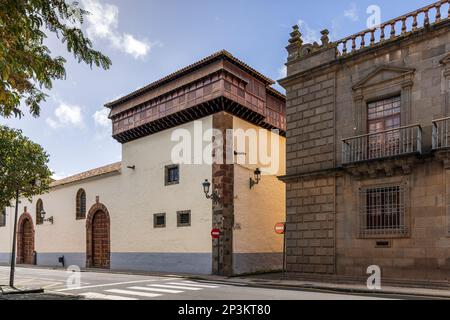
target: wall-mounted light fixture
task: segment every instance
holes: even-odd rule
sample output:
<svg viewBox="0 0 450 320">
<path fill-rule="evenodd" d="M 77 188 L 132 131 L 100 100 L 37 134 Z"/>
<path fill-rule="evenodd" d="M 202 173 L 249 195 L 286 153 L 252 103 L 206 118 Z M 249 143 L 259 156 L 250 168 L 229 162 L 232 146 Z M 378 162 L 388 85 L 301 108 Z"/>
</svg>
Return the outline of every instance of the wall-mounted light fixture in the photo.
<svg viewBox="0 0 450 320">
<path fill-rule="evenodd" d="M 203 183 L 202 186 L 203 186 L 203 190 L 207 199 L 212 199 L 212 201 L 216 204 L 218 203 L 220 199 L 220 195 L 218 194 L 217 190 L 215 190 L 210 194 L 211 183 L 210 183 L 207 178 Z"/>
<path fill-rule="evenodd" d="M 261 171 L 258 167 L 254 172 L 254 178 L 256 179 L 250 178 L 249 180 L 249 184 L 251 190 L 255 185 L 259 184 L 259 183 L 261 179 Z"/>
<path fill-rule="evenodd" d="M 50 222 L 53 226 L 54 222 L 54 217 L 52 216 L 47 219 L 45 219 L 46 212 L 43 210 L 41 210 L 40 213 L 41 221 L 44 222 Z"/>
</svg>

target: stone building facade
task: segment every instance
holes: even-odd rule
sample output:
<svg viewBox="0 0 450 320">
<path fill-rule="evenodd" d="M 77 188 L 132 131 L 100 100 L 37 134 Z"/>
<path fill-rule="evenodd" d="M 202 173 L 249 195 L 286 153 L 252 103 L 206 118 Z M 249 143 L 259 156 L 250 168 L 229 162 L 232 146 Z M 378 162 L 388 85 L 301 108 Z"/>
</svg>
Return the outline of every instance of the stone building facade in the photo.
<svg viewBox="0 0 450 320">
<path fill-rule="evenodd" d="M 450 281 L 450 168 L 449 164 L 450 84 L 450 34 L 449 1 L 437 2 L 367 30 L 334 42 L 329 41 L 327 29 L 322 32 L 322 43 L 304 44 L 300 29 L 295 25 L 288 47 L 287 77 L 279 82 L 287 90 L 287 174 L 281 178 L 287 185 L 287 271 L 306 277 L 367 280 L 367 268 L 373 265 L 380 266 L 383 279 L 406 281 Z"/>
<path fill-rule="evenodd" d="M 34 197 L 31 202 L 22 198 L 19 209 L 17 260 L 18 264 L 36 264 L 46 266 L 61 265 L 59 258 L 64 257 L 65 265 L 93 268 L 230 275 L 281 269 L 283 238 L 274 233 L 273 226 L 284 219 L 285 185 L 276 177 L 285 174 L 285 97 L 270 86 L 275 83 L 226 51 L 220 51 L 106 105 L 110 110 L 114 138 L 122 144 L 122 161 L 53 182 L 49 193 Z M 0 211 L 0 263 L 9 263 L 11 255 L 13 221 L 15 207 Z M 253 144 L 258 145 L 262 153 L 279 161 L 274 171 L 261 161 L 247 161 L 251 155 L 246 148 Z M 261 135 L 244 146 L 238 144 L 238 132 L 257 132 Z M 249 183 L 258 167 L 262 172 L 260 183 L 251 189 Z M 206 179 L 210 184 L 209 197 L 213 192 L 219 196 L 218 200 L 207 198 L 202 184 Z M 222 235 L 219 241 L 211 237 L 211 228 L 220 228 Z M 269 148 L 270 137 L 278 145 L 278 149 Z M 40 211 L 46 212 L 45 221 L 41 220 Z M 258 140 L 266 134 L 267 140 Z M 221 150 L 220 139 L 225 140 Z M 224 154 L 231 158 L 223 159 Z"/>
</svg>

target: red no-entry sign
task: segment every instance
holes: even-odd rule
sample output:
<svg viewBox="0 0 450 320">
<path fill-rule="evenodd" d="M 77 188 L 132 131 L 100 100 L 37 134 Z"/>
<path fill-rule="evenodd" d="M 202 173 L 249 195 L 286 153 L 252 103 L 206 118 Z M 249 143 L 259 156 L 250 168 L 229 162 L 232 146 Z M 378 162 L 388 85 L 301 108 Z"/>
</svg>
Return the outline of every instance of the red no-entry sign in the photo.
<svg viewBox="0 0 450 320">
<path fill-rule="evenodd" d="M 217 239 L 220 238 L 220 233 L 221 235 L 220 229 L 212 229 L 211 231 L 211 235 L 213 239 Z"/>
<path fill-rule="evenodd" d="M 285 223 L 277 223 L 275 226 L 275 232 L 278 234 L 284 234 L 285 232 Z"/>
</svg>

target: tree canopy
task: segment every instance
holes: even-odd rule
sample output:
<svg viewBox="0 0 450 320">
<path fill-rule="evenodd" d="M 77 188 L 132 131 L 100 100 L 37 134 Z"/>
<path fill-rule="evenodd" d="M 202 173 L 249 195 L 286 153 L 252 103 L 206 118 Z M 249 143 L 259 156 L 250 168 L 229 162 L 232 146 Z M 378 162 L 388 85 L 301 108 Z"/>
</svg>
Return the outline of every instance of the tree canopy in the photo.
<svg viewBox="0 0 450 320">
<path fill-rule="evenodd" d="M 65 66 L 66 61 L 62 56 L 52 57 L 49 49 L 44 43 L 48 32 L 55 34 L 79 62 L 84 62 L 91 66 L 95 65 L 107 70 L 111 64 L 111 60 L 100 52 L 93 49 L 92 42 L 85 36 L 79 27 L 83 22 L 83 17 L 89 13 L 81 8 L 78 2 L 68 3 L 64 0 L 0 0 L 0 116 L 7 117 L 13 116 L 20 117 L 24 114 L 20 104 L 25 104 L 33 116 L 37 117 L 40 113 L 40 104 L 47 98 L 44 89 L 51 90 L 53 80 L 65 79 Z"/>
<path fill-rule="evenodd" d="M 27 198 L 31 200 L 32 196 L 44 193 L 48 191 L 51 180 L 52 173 L 48 167 L 49 156 L 40 145 L 33 142 L 23 135 L 20 130 L 11 129 L 0 125 L 0 209 L 11 205 L 11 200 L 15 198 L 18 189 L 20 196 Z"/>
</svg>

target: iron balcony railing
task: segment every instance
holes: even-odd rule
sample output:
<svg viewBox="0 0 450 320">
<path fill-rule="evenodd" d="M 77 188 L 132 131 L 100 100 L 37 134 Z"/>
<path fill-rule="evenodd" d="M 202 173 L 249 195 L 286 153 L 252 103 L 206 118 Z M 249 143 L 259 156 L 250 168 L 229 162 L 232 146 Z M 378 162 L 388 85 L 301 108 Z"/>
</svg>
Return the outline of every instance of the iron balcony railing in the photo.
<svg viewBox="0 0 450 320">
<path fill-rule="evenodd" d="M 432 146 L 434 150 L 446 148 L 450 148 L 450 117 L 445 117 L 447 118 L 444 118 L 433 120 L 433 129 L 432 142 Z"/>
<path fill-rule="evenodd" d="M 392 157 L 409 154 L 422 153 L 422 129 L 420 125 L 417 124 L 411 125 L 378 132 L 347 138 L 342 140 L 342 163 L 347 164 Z"/>
</svg>

